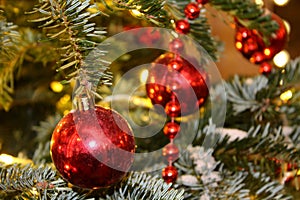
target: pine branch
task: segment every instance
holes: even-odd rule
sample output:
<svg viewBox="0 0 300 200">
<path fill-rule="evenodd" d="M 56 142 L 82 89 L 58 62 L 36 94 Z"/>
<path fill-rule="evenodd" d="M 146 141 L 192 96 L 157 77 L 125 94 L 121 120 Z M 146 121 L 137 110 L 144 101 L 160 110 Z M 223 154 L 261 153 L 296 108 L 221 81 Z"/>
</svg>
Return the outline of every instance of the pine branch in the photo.
<svg viewBox="0 0 300 200">
<path fill-rule="evenodd" d="M 211 28 L 209 24 L 208 23 L 207 18 L 205 14 L 205 8 L 201 8 L 201 12 L 198 18 L 194 20 L 188 20 L 188 21 L 190 25 L 190 36 L 192 36 L 207 52 L 212 58 L 212 59 L 217 60 L 218 58 L 217 54 L 218 52 L 217 42 L 214 39 L 211 33 Z M 187 0 L 171 0 L 166 2 L 165 8 L 171 15 L 174 20 L 184 19 L 185 18 L 184 11 L 185 6 L 191 2 Z"/>
<path fill-rule="evenodd" d="M 8 110 L 13 100 L 11 95 L 13 94 L 14 90 L 14 73 L 18 68 L 20 66 L 17 62 L 18 52 L 19 51 L 18 46 L 20 43 L 20 36 L 19 32 L 15 30 L 17 26 L 10 22 L 5 21 L 7 20 L 2 15 L 2 10 L 0 10 L 0 59 L 1 57 L 0 64 L 0 105 L 6 110 Z"/>
<path fill-rule="evenodd" d="M 46 117 L 48 118 L 44 121 L 40 122 L 40 126 L 35 126 L 32 128 L 37 134 L 35 141 L 38 145 L 34 152 L 33 157 L 32 159 L 35 164 L 40 164 L 44 163 L 49 162 L 51 161 L 50 154 L 50 139 L 53 132 L 53 131 L 61 118 L 60 114 L 55 114 L 57 115 Z"/>
<path fill-rule="evenodd" d="M 63 71 L 66 75 L 67 80 L 68 80 L 79 75 L 79 72 L 84 74 L 86 81 L 93 83 L 95 87 L 99 80 L 101 84 L 110 84 L 107 82 L 111 79 L 111 75 L 106 72 L 110 63 L 100 58 L 108 52 L 100 49 L 98 41 L 102 39 L 105 31 L 97 28 L 95 23 L 88 22 L 89 20 L 103 13 L 97 10 L 96 5 L 91 4 L 89 0 L 84 1 L 76 0 L 70 0 L 66 1 L 60 0 L 43 0 L 38 7 L 28 14 L 40 13 L 41 17 L 30 21 L 33 22 L 43 23 L 40 27 L 47 31 L 47 37 L 51 40 L 58 40 L 62 43 L 59 49 L 61 53 L 61 58 L 58 63 L 60 66 L 56 69 L 59 71 Z"/>
<path fill-rule="evenodd" d="M 153 177 L 144 173 L 131 173 L 129 177 L 126 181 L 121 184 L 120 188 L 115 189 L 113 194 L 107 195 L 105 199 L 110 200 L 119 200 L 124 199 L 133 200 L 137 199 L 144 200 L 149 199 L 158 200 L 162 199 L 163 200 L 176 200 L 183 199 L 183 190 L 178 190 L 172 189 L 170 184 L 166 184 L 163 180 L 155 176 Z"/>
</svg>

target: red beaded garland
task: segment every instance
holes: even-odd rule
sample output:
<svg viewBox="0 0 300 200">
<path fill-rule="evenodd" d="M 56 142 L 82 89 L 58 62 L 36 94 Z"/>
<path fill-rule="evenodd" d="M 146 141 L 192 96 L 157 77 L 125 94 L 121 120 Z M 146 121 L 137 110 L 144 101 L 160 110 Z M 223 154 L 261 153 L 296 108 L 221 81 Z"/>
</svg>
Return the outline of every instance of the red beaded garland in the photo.
<svg viewBox="0 0 300 200">
<path fill-rule="evenodd" d="M 171 60 L 168 64 L 168 68 L 169 67 L 172 69 L 179 71 L 183 66 L 183 61 L 180 59 L 175 59 Z"/>
<path fill-rule="evenodd" d="M 173 166 L 169 166 L 165 167 L 162 171 L 162 177 L 165 181 L 167 183 L 172 183 L 176 181 L 178 174 L 177 169 Z"/>
<path fill-rule="evenodd" d="M 200 13 L 200 9 L 198 5 L 199 4 L 194 3 L 191 3 L 187 4 L 184 10 L 185 15 L 188 19 L 192 20 L 198 18 Z"/>
<path fill-rule="evenodd" d="M 176 138 L 175 137 L 180 130 L 180 125 L 175 122 L 168 122 L 165 126 L 163 130 L 164 134 L 170 139 Z"/>
<path fill-rule="evenodd" d="M 177 159 L 178 159 L 179 154 L 179 150 L 177 146 L 175 144 L 171 143 L 168 144 L 163 148 L 162 153 L 164 157 L 165 157 L 168 162 L 173 162 Z"/>
<path fill-rule="evenodd" d="M 267 62 L 263 62 L 260 66 L 259 71 L 261 74 L 267 75 L 271 73 L 272 71 L 272 65 L 271 64 Z"/>
<path fill-rule="evenodd" d="M 181 39 L 177 38 L 176 38 L 169 43 L 169 47 L 170 51 L 174 52 L 175 53 L 181 53 L 184 49 L 184 45 Z"/>
<path fill-rule="evenodd" d="M 168 116 L 173 117 L 177 117 L 181 115 L 181 108 L 179 102 L 171 100 L 171 101 L 166 104 L 165 111 Z"/>
<path fill-rule="evenodd" d="M 53 133 L 51 141 L 51 154 L 53 162 L 60 174 L 68 181 L 74 185 L 83 188 L 88 188 L 92 189 L 111 186 L 121 180 L 132 165 L 135 148 L 135 142 L 130 128 L 125 120 L 118 114 L 112 110 L 99 107 L 85 111 L 77 111 L 71 112 L 60 120 Z"/>
<path fill-rule="evenodd" d="M 175 31 L 178 33 L 185 34 L 189 33 L 190 29 L 190 25 L 188 21 L 183 19 L 181 20 L 179 20 L 175 22 Z"/>
</svg>

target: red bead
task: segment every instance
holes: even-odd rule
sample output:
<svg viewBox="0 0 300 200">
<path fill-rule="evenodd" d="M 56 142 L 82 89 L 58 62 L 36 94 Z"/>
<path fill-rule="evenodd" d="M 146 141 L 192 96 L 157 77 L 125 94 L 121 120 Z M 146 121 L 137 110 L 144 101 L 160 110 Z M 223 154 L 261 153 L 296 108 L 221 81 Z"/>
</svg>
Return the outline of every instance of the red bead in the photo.
<svg viewBox="0 0 300 200">
<path fill-rule="evenodd" d="M 175 53 L 179 53 L 183 51 L 184 49 L 184 45 L 181 39 L 177 38 L 176 38 L 170 42 L 169 47 L 170 50 Z"/>
<path fill-rule="evenodd" d="M 162 153 L 164 157 L 165 157 L 168 162 L 173 162 L 178 159 L 179 155 L 179 151 L 178 147 L 174 144 L 172 143 L 167 144 L 164 148 L 163 147 Z"/>
<path fill-rule="evenodd" d="M 175 70 L 180 71 L 178 70 L 182 69 L 183 65 L 183 61 L 180 59 L 175 59 L 171 60 L 168 64 L 168 67 L 171 67 L 169 68 Z"/>
<path fill-rule="evenodd" d="M 263 62 L 260 66 L 259 70 L 260 74 L 269 75 L 272 71 L 272 65 L 271 64 L 267 62 Z"/>
<path fill-rule="evenodd" d="M 185 34 L 189 33 L 190 29 L 190 25 L 188 21 L 186 20 L 179 20 L 175 22 L 175 31 L 178 33 Z"/>
<path fill-rule="evenodd" d="M 194 3 L 191 3 L 187 4 L 184 10 L 185 15 L 188 19 L 192 20 L 198 18 L 200 13 L 200 9 L 198 5 L 199 4 Z"/>
<path fill-rule="evenodd" d="M 96 106 L 94 110 L 80 111 L 72 112 L 63 117 L 56 127 L 53 133 L 51 143 L 51 154 L 53 162 L 57 169 L 64 178 L 72 184 L 82 188 L 88 188 L 92 189 L 111 186 L 121 180 L 132 165 L 135 149 L 135 142 L 130 128 L 125 120 L 118 114 L 111 110 Z"/>
<path fill-rule="evenodd" d="M 165 111 L 168 116 L 172 117 L 176 117 L 181 116 L 181 110 L 179 102 L 171 100 L 171 101 L 166 104 Z"/>
<path fill-rule="evenodd" d="M 208 85 L 208 75 L 198 63 L 195 59 L 190 58 L 188 63 L 185 59 L 181 58 L 183 63 L 182 67 L 179 71 L 173 70 L 169 70 L 167 66 L 171 61 L 175 59 L 175 55 L 171 53 L 167 53 L 162 55 L 152 63 L 147 80 L 146 85 L 146 90 L 147 94 L 151 101 L 157 111 L 160 111 L 161 106 L 166 109 L 166 104 L 171 101 L 174 96 L 176 96 L 176 101 L 180 103 L 180 115 L 185 116 L 196 112 L 205 102 L 209 94 Z M 160 106 L 156 106 L 157 103 Z"/>
<path fill-rule="evenodd" d="M 166 183 L 174 183 L 176 181 L 178 174 L 177 169 L 173 166 L 169 166 L 165 167 L 162 171 L 162 177 Z"/>
<path fill-rule="evenodd" d="M 165 126 L 163 130 L 164 134 L 170 139 L 174 139 L 177 134 L 180 130 L 180 125 L 175 122 L 168 122 Z"/>
<path fill-rule="evenodd" d="M 208 0 L 196 0 L 197 3 L 204 5 L 210 1 Z"/>
</svg>

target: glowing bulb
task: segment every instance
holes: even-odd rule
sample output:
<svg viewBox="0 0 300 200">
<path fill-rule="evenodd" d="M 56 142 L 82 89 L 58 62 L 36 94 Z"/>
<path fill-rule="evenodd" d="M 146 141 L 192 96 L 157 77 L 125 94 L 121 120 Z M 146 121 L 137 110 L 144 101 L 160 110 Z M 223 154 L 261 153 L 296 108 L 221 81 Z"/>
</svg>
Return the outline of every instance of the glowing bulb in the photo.
<svg viewBox="0 0 300 200">
<path fill-rule="evenodd" d="M 284 50 L 280 52 L 274 56 L 273 61 L 276 66 L 281 68 L 285 66 L 289 61 L 290 57 L 289 53 L 285 50 Z"/>
<path fill-rule="evenodd" d="M 290 0 L 274 0 L 274 3 L 279 6 L 283 6 L 287 4 L 289 1 Z"/>
<path fill-rule="evenodd" d="M 56 81 L 54 81 L 50 83 L 50 87 L 54 92 L 59 93 L 63 90 L 63 86 L 60 82 Z"/>
<path fill-rule="evenodd" d="M 149 73 L 147 69 L 146 69 L 142 71 L 140 75 L 140 82 L 144 84 L 146 83 L 148 77 L 148 73 Z"/>
<path fill-rule="evenodd" d="M 262 0 L 255 0 L 255 3 L 258 5 L 263 6 L 264 5 L 264 1 Z"/>
<path fill-rule="evenodd" d="M 0 161 L 4 163 L 10 165 L 8 164 L 13 164 L 14 162 L 14 158 L 12 156 L 5 154 L 1 154 L 0 157 Z"/>
<path fill-rule="evenodd" d="M 291 90 L 288 90 L 284 92 L 280 95 L 280 99 L 284 102 L 287 102 L 289 100 L 293 97 L 293 94 Z"/>
</svg>

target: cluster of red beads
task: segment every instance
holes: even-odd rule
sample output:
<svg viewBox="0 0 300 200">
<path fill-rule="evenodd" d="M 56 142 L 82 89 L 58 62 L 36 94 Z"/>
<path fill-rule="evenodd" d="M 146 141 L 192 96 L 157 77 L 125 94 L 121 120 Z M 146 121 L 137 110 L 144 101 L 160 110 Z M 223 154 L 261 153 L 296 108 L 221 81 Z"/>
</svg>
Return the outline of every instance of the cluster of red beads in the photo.
<svg viewBox="0 0 300 200">
<path fill-rule="evenodd" d="M 248 59 L 255 64 L 260 64 L 259 70 L 261 74 L 265 74 L 266 75 L 271 73 L 272 69 L 272 65 L 268 61 L 272 60 L 275 55 L 283 49 L 286 43 L 287 39 L 287 31 L 284 24 L 283 20 L 278 16 L 272 13 L 271 18 L 278 23 L 279 27 L 278 29 L 272 36 L 269 40 L 269 45 L 261 38 L 261 34 L 256 30 L 252 30 L 245 27 L 238 22 L 237 23 L 235 38 L 235 46 L 237 50 L 241 52 L 244 57 Z"/>
<path fill-rule="evenodd" d="M 199 17 L 200 13 L 200 10 L 201 6 L 202 6 L 208 2 L 208 0 L 196 0 L 196 2 L 192 2 L 186 5 L 184 9 L 184 12 L 186 19 L 181 19 L 176 21 L 175 24 L 175 28 L 176 32 L 183 34 L 185 34 L 189 33 L 190 29 L 190 25 L 188 21 L 189 20 L 193 20 Z"/>
</svg>

